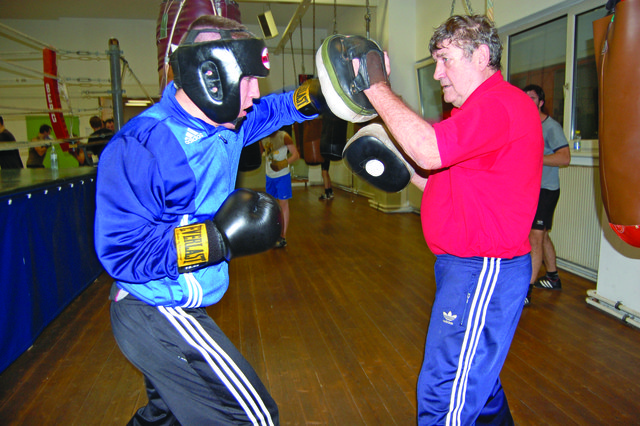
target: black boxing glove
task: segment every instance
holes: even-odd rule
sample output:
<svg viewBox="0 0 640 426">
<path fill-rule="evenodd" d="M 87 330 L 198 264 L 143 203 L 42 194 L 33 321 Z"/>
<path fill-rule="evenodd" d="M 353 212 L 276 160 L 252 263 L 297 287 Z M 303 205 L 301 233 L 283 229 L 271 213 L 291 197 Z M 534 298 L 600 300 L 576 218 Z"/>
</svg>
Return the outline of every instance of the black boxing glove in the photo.
<svg viewBox="0 0 640 426">
<path fill-rule="evenodd" d="M 258 192 L 247 189 L 238 189 L 229 195 L 211 220 L 175 228 L 174 236 L 177 252 L 178 273 L 191 272 L 206 266 L 237 257 L 259 253 L 273 248 L 281 234 L 283 221 L 280 207 L 276 199 L 263 192 Z"/>
<path fill-rule="evenodd" d="M 326 110 L 327 106 L 321 90 L 319 79 L 308 79 L 294 91 L 293 98 L 294 104 L 297 110 L 301 112 L 303 115 L 308 116 L 319 114 Z"/>
</svg>

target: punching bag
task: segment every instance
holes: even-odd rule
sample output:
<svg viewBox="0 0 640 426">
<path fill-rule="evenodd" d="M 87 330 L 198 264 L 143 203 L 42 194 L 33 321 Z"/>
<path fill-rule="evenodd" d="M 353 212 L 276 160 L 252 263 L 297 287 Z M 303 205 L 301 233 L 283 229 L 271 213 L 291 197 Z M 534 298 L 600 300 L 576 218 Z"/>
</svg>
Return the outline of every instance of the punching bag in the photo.
<svg viewBox="0 0 640 426">
<path fill-rule="evenodd" d="M 156 30 L 156 37 L 160 91 L 162 92 L 167 83 L 173 79 L 168 65 L 169 49 L 172 44 L 177 46 L 191 23 L 202 15 L 216 15 L 226 17 L 241 22 L 241 14 L 238 4 L 232 0 L 162 0 L 160 7 Z"/>
<path fill-rule="evenodd" d="M 640 156 L 640 54 L 640 0 L 624 0 L 616 4 L 614 14 L 593 22 L 595 54 L 598 73 L 599 97 L 599 155 L 600 177 L 603 203 L 611 227 L 622 240 L 635 247 L 640 247 L 640 168 L 637 163 Z"/>
<path fill-rule="evenodd" d="M 311 166 L 321 164 L 325 161 L 324 160 L 320 151 L 320 147 L 322 128 L 322 118 L 317 118 L 312 120 L 301 123 L 302 127 L 303 158 L 306 164 Z"/>
<path fill-rule="evenodd" d="M 256 142 L 244 147 L 241 152 L 238 169 L 241 172 L 247 172 L 252 171 L 257 169 L 261 167 L 262 161 L 262 154 L 260 150 L 259 142 Z"/>
<path fill-rule="evenodd" d="M 322 127 L 322 118 L 317 118 L 312 120 L 296 124 L 294 130 L 299 152 L 301 157 L 305 162 L 306 164 L 311 166 L 323 163 L 324 161 L 320 152 L 320 147 Z M 301 85 L 309 79 L 313 78 L 313 75 L 309 74 L 298 74 L 298 84 Z"/>
<path fill-rule="evenodd" d="M 342 153 L 347 142 L 347 128 L 348 122 L 336 116 L 329 111 L 323 113 L 322 118 L 322 125 L 320 147 L 320 151 L 321 155 L 325 160 L 336 161 L 342 160 Z"/>
</svg>

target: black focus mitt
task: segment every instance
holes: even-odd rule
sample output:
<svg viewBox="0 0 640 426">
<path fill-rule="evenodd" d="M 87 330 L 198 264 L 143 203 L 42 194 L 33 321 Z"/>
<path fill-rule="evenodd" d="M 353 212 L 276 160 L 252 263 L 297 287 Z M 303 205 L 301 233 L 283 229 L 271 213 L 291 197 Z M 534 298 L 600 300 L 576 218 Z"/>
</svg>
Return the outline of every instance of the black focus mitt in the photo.
<svg viewBox="0 0 640 426">
<path fill-rule="evenodd" d="M 343 151 L 343 158 L 351 171 L 375 187 L 389 193 L 401 191 L 409 184 L 414 173 L 414 169 L 406 160 L 390 139 L 383 127 L 379 124 L 373 123 L 362 128 L 349 140 Z"/>
<path fill-rule="evenodd" d="M 316 60 L 321 88 L 326 102 L 333 114 L 344 120 L 352 122 L 366 122 L 376 117 L 377 113 L 363 91 L 379 81 L 388 82 L 387 71 L 385 65 L 384 53 L 376 42 L 359 36 L 332 35 L 324 40 L 316 54 Z M 360 61 L 357 76 L 353 68 L 353 59 Z"/>
</svg>

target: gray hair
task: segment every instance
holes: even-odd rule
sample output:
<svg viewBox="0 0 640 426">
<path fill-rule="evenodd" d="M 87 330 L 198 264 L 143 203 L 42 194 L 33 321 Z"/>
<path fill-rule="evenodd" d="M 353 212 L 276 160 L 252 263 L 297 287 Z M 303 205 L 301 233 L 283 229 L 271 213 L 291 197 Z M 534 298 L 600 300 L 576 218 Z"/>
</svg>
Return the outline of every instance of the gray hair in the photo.
<svg viewBox="0 0 640 426">
<path fill-rule="evenodd" d="M 489 67 L 497 71 L 501 69 L 501 63 L 502 45 L 497 30 L 491 21 L 485 15 L 476 15 L 468 16 L 454 15 L 436 29 L 429 43 L 429 49 L 432 54 L 436 51 L 444 47 L 445 42 L 449 42 L 454 45 L 464 50 L 465 57 L 470 58 L 478 47 L 483 44 L 488 46 L 490 53 Z"/>
</svg>

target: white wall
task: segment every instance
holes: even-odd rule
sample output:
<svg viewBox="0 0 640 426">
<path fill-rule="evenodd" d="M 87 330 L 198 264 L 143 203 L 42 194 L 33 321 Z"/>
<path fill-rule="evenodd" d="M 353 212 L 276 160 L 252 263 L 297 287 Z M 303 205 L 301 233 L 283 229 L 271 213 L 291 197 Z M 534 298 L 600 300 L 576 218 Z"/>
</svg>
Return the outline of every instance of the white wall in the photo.
<svg viewBox="0 0 640 426">
<path fill-rule="evenodd" d="M 601 296 L 615 302 L 619 302 L 640 313 L 640 294 L 638 287 L 640 272 L 640 248 L 634 247 L 621 240 L 610 227 L 606 215 L 603 210 L 602 217 L 602 235 L 597 284 L 597 293 Z"/>
</svg>

